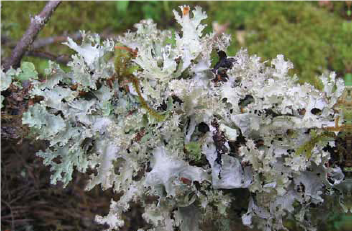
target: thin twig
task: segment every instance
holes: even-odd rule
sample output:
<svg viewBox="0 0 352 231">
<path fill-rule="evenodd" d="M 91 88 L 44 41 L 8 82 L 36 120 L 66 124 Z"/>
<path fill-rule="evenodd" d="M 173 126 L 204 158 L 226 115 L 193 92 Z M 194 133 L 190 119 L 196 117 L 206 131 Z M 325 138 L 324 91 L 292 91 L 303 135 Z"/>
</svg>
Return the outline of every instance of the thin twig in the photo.
<svg viewBox="0 0 352 231">
<path fill-rule="evenodd" d="M 36 39 L 27 49 L 24 55 L 29 56 L 55 61 L 55 62 L 66 65 L 72 60 L 69 55 L 55 55 L 46 51 L 40 49 L 50 45 L 55 44 L 61 43 L 67 41 L 68 37 L 74 40 L 78 40 L 82 39 L 82 34 L 79 32 L 71 34 L 64 34 L 62 35 Z M 1 44 L 8 47 L 12 49 L 16 47 L 17 41 L 12 41 L 9 37 L 5 36 L 1 36 Z M 106 31 L 99 35 L 102 39 L 110 39 L 117 38 L 118 35 L 109 33 L 109 31 Z"/>
<path fill-rule="evenodd" d="M 50 45 L 55 44 L 61 43 L 67 41 L 67 38 L 70 38 L 74 40 L 78 40 L 82 39 L 82 35 L 81 32 L 77 32 L 70 34 L 66 34 L 55 36 L 42 38 L 38 38 L 31 44 L 30 49 L 33 50 L 41 49 L 42 48 Z M 1 42 L 2 46 L 6 46 L 12 49 L 15 48 L 15 47 L 18 42 L 11 40 L 11 38 L 5 35 L 1 35 Z M 107 30 L 100 33 L 100 37 L 103 39 L 115 39 L 119 36 L 116 34 L 112 34 Z"/>
<path fill-rule="evenodd" d="M 47 46 L 53 44 L 61 43 L 67 41 L 68 36 L 69 37 L 74 40 L 78 40 L 82 38 L 82 36 L 80 32 L 75 32 L 77 33 L 69 34 L 65 34 L 57 36 L 48 37 L 42 38 L 38 38 L 31 44 L 30 49 L 34 50 L 42 48 Z M 5 45 L 10 48 L 15 48 L 15 47 L 18 42 L 11 40 L 11 38 L 7 36 L 3 35 L 1 35 L 1 43 L 3 46 Z"/>
<path fill-rule="evenodd" d="M 80 32 L 75 32 L 77 33 L 66 35 L 64 35 L 52 37 L 43 38 L 35 40 L 31 46 L 31 49 L 35 50 L 50 45 L 54 43 L 59 43 L 66 42 L 68 37 L 69 37 L 74 40 L 78 40 L 82 38 L 82 36 Z"/>
<path fill-rule="evenodd" d="M 21 39 L 12 52 L 10 58 L 6 60 L 5 64 L 3 66 L 5 71 L 9 69 L 11 66 L 15 68 L 19 67 L 21 59 L 27 50 L 28 48 L 33 42 L 37 36 L 40 31 L 44 26 L 47 22 L 52 14 L 62 1 L 49 1 L 45 6 L 43 10 L 38 15 L 33 18 L 31 18 L 31 22 L 29 27 Z"/>
<path fill-rule="evenodd" d="M 44 59 L 46 59 L 54 61 L 58 63 L 64 64 L 66 65 L 69 61 L 73 60 L 67 55 L 61 55 L 57 56 L 52 54 L 48 52 L 40 51 L 30 50 L 32 51 L 27 51 L 26 54 L 28 56 L 36 57 Z"/>
</svg>

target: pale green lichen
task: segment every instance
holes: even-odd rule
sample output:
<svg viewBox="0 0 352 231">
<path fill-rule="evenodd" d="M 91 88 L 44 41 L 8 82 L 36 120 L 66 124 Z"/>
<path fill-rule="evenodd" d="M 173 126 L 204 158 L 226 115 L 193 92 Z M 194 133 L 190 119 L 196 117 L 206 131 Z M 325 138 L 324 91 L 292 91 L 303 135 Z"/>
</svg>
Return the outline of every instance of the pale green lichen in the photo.
<svg viewBox="0 0 352 231">
<path fill-rule="evenodd" d="M 182 231 L 199 230 L 199 223 L 216 215 L 223 228 L 230 227 L 228 223 L 231 202 L 239 199 L 225 190 L 246 189 L 250 198 L 247 212 L 241 215 L 243 223 L 250 226 L 255 225 L 264 230 L 284 230 L 283 219 L 290 213 L 295 213 L 299 225 L 307 229 L 312 229 L 304 215 L 309 212 L 306 205 L 322 203 L 323 186 L 332 187 L 342 181 L 343 174 L 338 167 L 326 167 L 329 157 L 321 142 L 314 142 L 315 146 L 308 157 L 296 155 L 310 136 L 307 131 L 333 123 L 336 113 L 332 107 L 343 92 L 343 82 L 334 78 L 323 77 L 324 93 L 307 84 L 299 85 L 296 78 L 288 75 L 293 65 L 280 54 L 268 66 L 256 56 L 249 56 L 246 50 L 240 50 L 236 55 L 226 60 L 232 64 L 221 69 L 225 74 L 211 66 L 211 52 L 215 49 L 226 49 L 230 42 L 227 35 L 201 34 L 205 26 L 201 22 L 207 15 L 198 7 L 192 11 L 187 6 L 183 6 L 181 15 L 174 11 L 176 20 L 181 26 L 182 35 L 175 34 L 175 43 L 170 42 L 171 31 L 159 31 L 151 20 L 145 20 L 135 26 L 137 30 L 119 37 L 117 43 L 123 45 L 125 50 L 131 53 L 125 64 L 121 56 L 114 57 L 118 60 L 108 59 L 116 42 L 109 40 L 101 42 L 98 35 L 84 34 L 81 46 L 70 40 L 65 44 L 77 52 L 69 64 L 71 71 L 66 73 L 56 64 L 50 63 L 46 72 L 48 79 L 43 82 L 33 80 L 32 96 L 42 96 L 43 100 L 31 107 L 23 116 L 23 122 L 38 132 L 38 138 L 51 141 L 48 149 L 37 153 L 53 171 L 52 184 L 61 181 L 66 185 L 70 182 L 74 169 L 85 173 L 89 167 L 95 170 L 87 186 L 88 190 L 100 184 L 103 189 L 112 188 L 123 195 L 116 201 L 112 200 L 109 214 L 105 217 L 97 216 L 96 221 L 109 225 L 109 230 L 118 229 L 124 225 L 122 214 L 128 210 L 130 201 L 139 201 L 144 208 L 143 218 L 157 230 L 172 230 L 178 226 Z M 157 196 L 158 201 L 146 202 L 149 195 Z M 312 108 L 321 110 L 320 114 L 312 113 Z M 303 205 L 295 211 L 294 202 Z M 122 70 L 122 63 L 126 68 L 137 67 L 126 71 Z M 303 185 L 304 191 L 297 190 Z M 163 115 L 162 120 L 155 115 Z M 334 183 L 326 179 L 333 178 Z"/>
<path fill-rule="evenodd" d="M 0 92 L 4 91 L 10 87 L 11 83 L 15 86 L 19 88 L 22 88 L 22 82 L 27 81 L 31 81 L 37 79 L 38 79 L 38 74 L 33 64 L 29 62 L 22 62 L 20 68 L 14 69 L 11 67 L 8 71 L 7 69 L 6 74 L 1 67 L 0 84 Z M 1 99 L 0 103 L 2 109 L 3 106 L 3 102 L 5 98 L 5 97 L 1 95 Z"/>
<path fill-rule="evenodd" d="M 2 103 L 5 98 L 5 97 L 1 95 L 0 98 L 0 102 L 1 107 L 2 109 L 3 105 Z"/>
</svg>

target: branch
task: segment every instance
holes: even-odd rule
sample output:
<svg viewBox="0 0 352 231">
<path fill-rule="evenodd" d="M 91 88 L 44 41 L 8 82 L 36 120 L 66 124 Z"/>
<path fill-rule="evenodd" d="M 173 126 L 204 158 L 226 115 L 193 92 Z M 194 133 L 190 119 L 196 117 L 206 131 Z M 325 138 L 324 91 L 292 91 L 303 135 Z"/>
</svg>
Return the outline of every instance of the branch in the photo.
<svg viewBox="0 0 352 231">
<path fill-rule="evenodd" d="M 31 49 L 39 49 L 48 45 L 50 45 L 54 43 L 59 43 L 66 42 L 68 37 L 69 37 L 74 40 L 78 40 L 82 38 L 81 33 L 77 32 L 76 33 L 68 35 L 63 35 L 54 37 L 50 37 L 39 39 L 38 39 L 32 43 Z"/>
<path fill-rule="evenodd" d="M 59 43 L 66 42 L 68 37 L 69 37 L 74 40 L 78 40 L 82 38 L 81 33 L 77 32 L 76 33 L 67 35 L 62 35 L 50 37 L 43 38 L 39 38 L 37 39 L 31 44 L 30 49 L 36 50 L 47 46 L 53 44 Z M 18 42 L 11 40 L 11 38 L 6 36 L 1 35 L 1 42 L 2 46 L 6 45 L 12 49 L 16 46 Z"/>
<path fill-rule="evenodd" d="M 44 59 L 48 59 L 53 61 L 59 63 L 66 65 L 67 65 L 68 62 L 72 60 L 69 55 L 57 55 L 59 56 L 54 55 L 51 53 L 43 51 L 32 50 L 25 52 L 25 55 L 29 56 L 36 57 Z"/>
<path fill-rule="evenodd" d="M 3 66 L 5 71 L 9 69 L 12 65 L 15 68 L 19 67 L 21 59 L 27 50 L 28 48 L 33 42 L 37 36 L 40 31 L 48 21 L 52 14 L 61 2 L 62 1 L 49 1 L 41 12 L 33 18 L 31 18 L 31 22 L 29 27 L 21 39 L 12 52 L 11 57 L 7 59 L 4 65 Z"/>
</svg>

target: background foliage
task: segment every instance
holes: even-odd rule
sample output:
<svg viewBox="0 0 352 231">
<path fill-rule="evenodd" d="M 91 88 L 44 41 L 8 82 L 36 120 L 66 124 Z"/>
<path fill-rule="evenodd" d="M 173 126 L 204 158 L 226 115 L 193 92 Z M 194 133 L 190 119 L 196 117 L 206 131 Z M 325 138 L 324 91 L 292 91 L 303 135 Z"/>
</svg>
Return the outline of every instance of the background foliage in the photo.
<svg viewBox="0 0 352 231">
<path fill-rule="evenodd" d="M 212 22 L 217 20 L 220 25 L 228 25 L 226 33 L 232 34 L 233 39 L 229 54 L 233 56 L 240 47 L 247 47 L 250 54 L 256 54 L 266 60 L 273 58 L 278 54 L 283 54 L 295 64 L 295 71 L 302 81 L 307 81 L 319 86 L 316 77 L 327 69 L 337 72 L 341 77 L 345 72 L 347 60 L 352 60 L 350 49 L 351 39 L 348 35 L 351 25 L 348 20 L 347 2 L 332 2 L 324 4 L 316 2 L 190 2 L 191 6 L 200 5 L 208 14 L 206 33 L 212 30 Z M 156 1 L 140 2 L 63 2 L 39 36 L 41 38 L 75 33 L 79 30 L 85 30 L 107 35 L 114 35 L 122 33 L 132 28 L 134 24 L 142 19 L 151 18 L 163 29 L 167 28 L 172 29 L 175 25 L 171 10 L 186 3 L 182 2 L 160 2 Z M 26 29 L 29 23 L 29 16 L 38 13 L 43 7 L 46 2 L 3 2 L 2 13 L 2 34 L 12 41 L 18 41 Z M 70 51 L 62 44 L 53 44 L 44 49 L 56 54 L 65 54 Z M 46 67 L 46 62 L 31 58 L 27 58 L 23 60 L 35 61 L 40 71 Z M 1 57 L 8 56 L 10 49 L 6 45 Z"/>
</svg>

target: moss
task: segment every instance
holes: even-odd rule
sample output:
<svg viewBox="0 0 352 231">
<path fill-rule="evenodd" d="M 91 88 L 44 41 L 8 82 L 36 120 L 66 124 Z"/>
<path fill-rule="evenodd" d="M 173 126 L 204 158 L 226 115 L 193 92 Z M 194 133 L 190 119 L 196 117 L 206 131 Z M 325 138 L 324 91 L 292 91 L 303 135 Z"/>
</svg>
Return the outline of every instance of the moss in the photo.
<svg viewBox="0 0 352 231">
<path fill-rule="evenodd" d="M 344 21 L 343 3 L 334 4 L 334 10 L 330 11 L 325 8 L 319 7 L 317 3 L 305 2 L 253 2 L 249 3 L 239 2 L 233 3 L 223 2 L 218 4 L 220 9 L 229 9 L 225 11 L 213 11 L 210 18 L 219 19 L 220 23 L 230 22 L 230 27 L 228 33 L 235 35 L 237 29 L 245 29 L 246 33 L 244 46 L 248 48 L 250 54 L 257 54 L 265 60 L 272 59 L 278 54 L 283 54 L 294 63 L 295 68 L 294 72 L 299 76 L 301 82 L 309 82 L 319 87 L 321 84 L 317 78 L 324 70 L 329 69 L 338 72 L 340 76 L 345 70 L 344 60 L 347 60 L 350 55 L 347 51 L 348 38 L 346 30 L 343 30 L 342 25 Z M 229 53 L 233 53 L 240 48 L 240 44 L 234 41 Z"/>
</svg>

